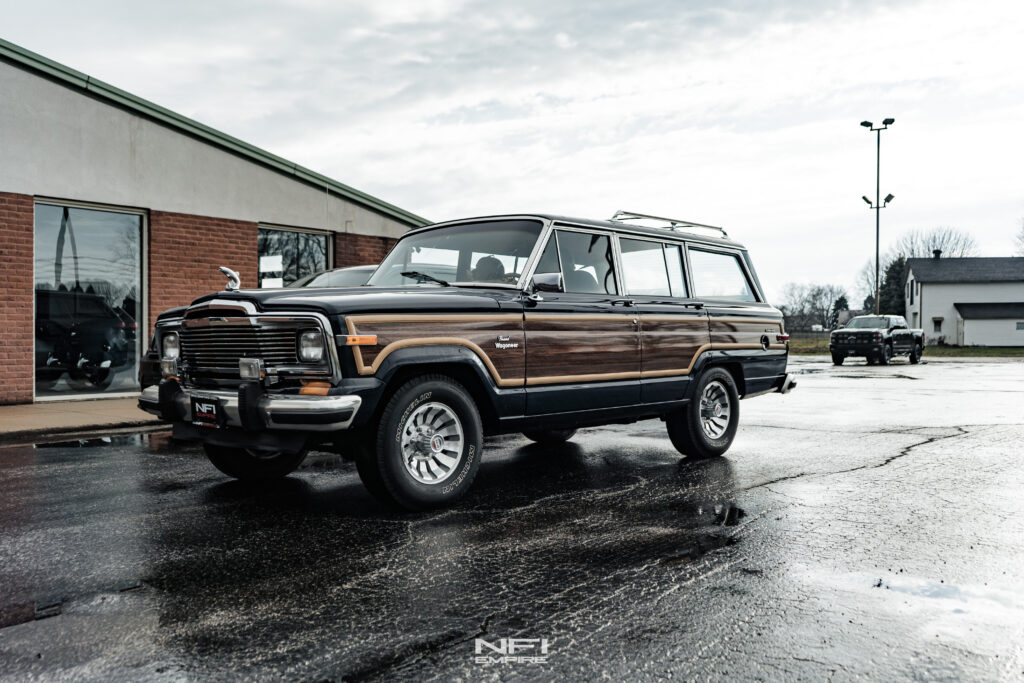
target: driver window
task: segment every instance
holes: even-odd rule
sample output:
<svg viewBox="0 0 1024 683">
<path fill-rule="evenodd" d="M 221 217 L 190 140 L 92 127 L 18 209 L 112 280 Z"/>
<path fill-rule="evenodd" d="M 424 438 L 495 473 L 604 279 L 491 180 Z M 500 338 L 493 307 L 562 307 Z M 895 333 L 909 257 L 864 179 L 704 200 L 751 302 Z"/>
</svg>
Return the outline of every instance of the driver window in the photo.
<svg viewBox="0 0 1024 683">
<path fill-rule="evenodd" d="M 558 252 L 561 258 L 562 273 L 566 292 L 596 294 L 617 294 L 617 288 L 614 271 L 614 259 L 610 238 L 606 235 L 556 230 Z"/>
</svg>

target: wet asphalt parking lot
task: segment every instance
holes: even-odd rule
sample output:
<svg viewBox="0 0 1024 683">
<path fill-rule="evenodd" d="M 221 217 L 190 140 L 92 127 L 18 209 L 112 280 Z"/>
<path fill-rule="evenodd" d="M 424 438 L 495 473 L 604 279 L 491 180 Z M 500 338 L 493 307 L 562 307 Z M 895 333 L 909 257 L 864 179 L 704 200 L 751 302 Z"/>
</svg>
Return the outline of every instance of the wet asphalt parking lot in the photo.
<svg viewBox="0 0 1024 683">
<path fill-rule="evenodd" d="M 800 384 L 792 394 L 744 400 L 739 437 L 725 458 L 693 464 L 680 460 L 657 421 L 581 431 L 570 446 L 550 450 L 514 436 L 491 440 L 472 493 L 452 510 L 406 516 L 383 510 L 362 490 L 353 466 L 331 457 L 314 457 L 297 473 L 276 485 L 248 486 L 225 479 L 194 449 L 155 433 L 57 445 L 0 447 L 0 674 L 1 678 L 184 679 L 252 677 L 306 679 L 851 679 L 1021 679 L 1024 666 L 1024 361 L 943 361 L 875 367 L 796 358 Z M 547 639 L 546 663 L 476 663 L 476 638 L 498 645 L 502 638 Z M 516 655 L 539 656 L 537 647 Z"/>
</svg>

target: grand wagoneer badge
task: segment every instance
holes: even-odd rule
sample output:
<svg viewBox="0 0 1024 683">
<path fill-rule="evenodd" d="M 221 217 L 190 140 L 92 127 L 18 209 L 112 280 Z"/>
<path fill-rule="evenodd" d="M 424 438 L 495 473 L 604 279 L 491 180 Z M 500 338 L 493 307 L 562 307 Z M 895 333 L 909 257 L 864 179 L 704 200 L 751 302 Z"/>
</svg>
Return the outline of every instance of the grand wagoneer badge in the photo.
<svg viewBox="0 0 1024 683">
<path fill-rule="evenodd" d="M 511 342 L 511 338 L 508 336 L 498 336 L 495 344 L 495 348 L 500 349 L 514 349 L 519 347 L 518 342 Z"/>
</svg>

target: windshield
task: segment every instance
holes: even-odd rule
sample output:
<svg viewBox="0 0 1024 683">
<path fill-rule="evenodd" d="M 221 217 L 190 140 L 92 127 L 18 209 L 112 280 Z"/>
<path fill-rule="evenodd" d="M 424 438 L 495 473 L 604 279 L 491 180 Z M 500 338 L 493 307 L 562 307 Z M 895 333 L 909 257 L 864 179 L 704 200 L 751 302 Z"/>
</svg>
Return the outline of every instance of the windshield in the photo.
<svg viewBox="0 0 1024 683">
<path fill-rule="evenodd" d="M 367 284 L 373 286 L 407 286 L 423 284 L 438 286 L 444 283 L 515 285 L 521 274 L 542 230 L 540 221 L 509 220 L 465 224 L 431 230 L 402 239 L 377 269 Z"/>
<path fill-rule="evenodd" d="M 332 287 L 359 286 L 365 284 L 374 269 L 362 267 L 355 267 L 351 268 L 345 268 L 328 271 L 308 276 L 289 285 L 288 288 L 314 287 Z"/>
<path fill-rule="evenodd" d="M 888 328 L 888 319 L 884 316 L 866 316 L 852 319 L 847 326 L 848 328 L 873 329 L 879 329 Z"/>
</svg>

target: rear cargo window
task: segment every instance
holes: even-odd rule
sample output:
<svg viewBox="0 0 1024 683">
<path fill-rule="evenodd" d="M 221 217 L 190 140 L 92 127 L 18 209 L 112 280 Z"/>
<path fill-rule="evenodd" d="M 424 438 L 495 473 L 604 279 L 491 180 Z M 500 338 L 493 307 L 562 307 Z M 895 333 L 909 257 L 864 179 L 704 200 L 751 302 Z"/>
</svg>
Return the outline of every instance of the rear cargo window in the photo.
<svg viewBox="0 0 1024 683">
<path fill-rule="evenodd" d="M 691 272 L 696 297 L 726 299 L 750 302 L 756 301 L 753 289 L 745 274 L 736 254 L 707 251 L 702 249 L 689 248 L 689 253 Z"/>
</svg>

